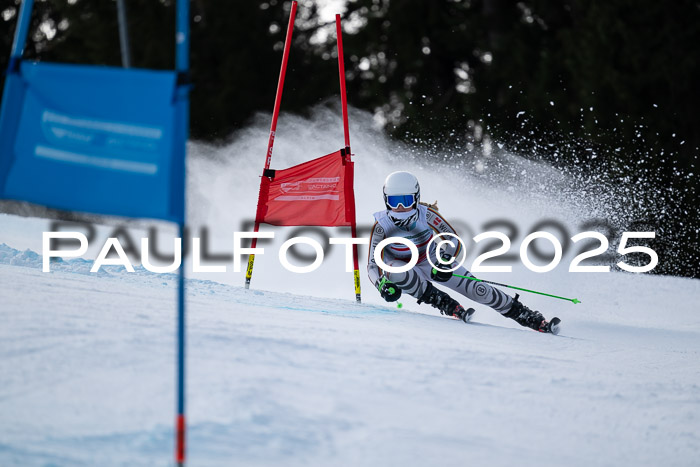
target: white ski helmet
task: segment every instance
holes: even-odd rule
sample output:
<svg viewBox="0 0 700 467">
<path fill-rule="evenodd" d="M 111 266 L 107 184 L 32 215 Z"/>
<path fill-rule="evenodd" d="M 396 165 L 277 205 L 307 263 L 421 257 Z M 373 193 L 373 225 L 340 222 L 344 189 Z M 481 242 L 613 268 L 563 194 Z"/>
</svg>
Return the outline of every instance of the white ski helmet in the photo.
<svg viewBox="0 0 700 467">
<path fill-rule="evenodd" d="M 415 208 L 420 200 L 420 187 L 417 178 L 411 173 L 403 171 L 397 171 L 388 175 L 385 181 L 383 189 L 384 199 L 387 209 L 397 208 L 400 205 L 406 208 L 410 207 Z"/>
</svg>

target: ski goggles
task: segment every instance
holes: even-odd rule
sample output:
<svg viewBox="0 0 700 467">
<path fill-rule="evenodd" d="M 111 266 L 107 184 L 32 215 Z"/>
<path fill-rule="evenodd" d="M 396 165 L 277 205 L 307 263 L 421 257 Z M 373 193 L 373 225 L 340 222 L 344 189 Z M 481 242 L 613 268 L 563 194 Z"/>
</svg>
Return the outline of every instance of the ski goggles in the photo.
<svg viewBox="0 0 700 467">
<path fill-rule="evenodd" d="M 386 195 L 386 203 L 389 207 L 393 209 L 403 206 L 404 208 L 408 208 L 414 205 L 416 201 L 416 198 L 414 194 L 409 194 L 405 195 Z"/>
</svg>

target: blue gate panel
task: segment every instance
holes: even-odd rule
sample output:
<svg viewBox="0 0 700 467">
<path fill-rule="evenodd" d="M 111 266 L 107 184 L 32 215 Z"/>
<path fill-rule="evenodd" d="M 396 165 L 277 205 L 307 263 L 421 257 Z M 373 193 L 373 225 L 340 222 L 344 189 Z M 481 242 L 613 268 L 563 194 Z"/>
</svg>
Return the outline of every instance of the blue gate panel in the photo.
<svg viewBox="0 0 700 467">
<path fill-rule="evenodd" d="M 29 62 L 21 62 L 18 72 L 8 73 L 0 123 L 0 197 L 23 200 L 55 208 L 121 216 L 152 218 L 181 222 L 184 218 L 184 162 L 186 138 L 186 93 L 179 93 L 175 72 Z"/>
</svg>

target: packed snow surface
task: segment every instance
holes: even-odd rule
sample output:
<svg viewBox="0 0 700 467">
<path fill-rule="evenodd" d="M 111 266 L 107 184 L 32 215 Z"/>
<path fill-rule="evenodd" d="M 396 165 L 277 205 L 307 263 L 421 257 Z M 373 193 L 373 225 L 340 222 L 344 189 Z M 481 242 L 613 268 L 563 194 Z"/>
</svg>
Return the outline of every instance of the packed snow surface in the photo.
<svg viewBox="0 0 700 467">
<path fill-rule="evenodd" d="M 377 465 L 497 465 L 696 465 L 700 454 L 700 323 L 695 300 L 700 294 L 699 281 L 615 273 L 607 277 L 594 275 L 582 289 L 591 292 L 590 305 L 560 305 L 565 327 L 559 337 L 522 329 L 488 309 L 479 308 L 472 325 L 444 317 L 408 299 L 403 309 L 235 287 L 199 280 L 188 281 L 188 465 Z M 0 465 L 168 465 L 172 463 L 175 396 L 175 276 L 126 272 L 115 266 L 99 274 L 88 273 L 90 262 L 75 259 L 53 264 L 53 272 L 42 273 L 38 254 L 0 246 Z"/>
</svg>

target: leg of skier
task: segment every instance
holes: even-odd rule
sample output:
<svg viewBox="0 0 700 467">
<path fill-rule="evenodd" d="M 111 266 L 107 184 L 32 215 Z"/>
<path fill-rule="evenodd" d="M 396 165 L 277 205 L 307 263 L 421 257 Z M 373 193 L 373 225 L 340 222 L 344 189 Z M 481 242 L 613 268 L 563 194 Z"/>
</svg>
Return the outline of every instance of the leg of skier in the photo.
<svg viewBox="0 0 700 467">
<path fill-rule="evenodd" d="M 408 271 L 400 273 L 396 273 L 384 272 L 388 279 L 404 292 L 409 294 L 418 299 L 419 304 L 423 302 L 439 309 L 442 314 L 456 317 L 465 321 L 469 320 L 474 312 L 471 308 L 466 310 L 455 300 L 446 293 L 433 286 L 429 279 L 430 267 L 426 268 L 417 266 Z M 391 266 L 396 267 L 405 265 L 405 262 L 395 261 L 387 263 Z"/>
<path fill-rule="evenodd" d="M 557 326 L 559 321 L 550 323 L 543 316 L 540 312 L 530 309 L 518 300 L 519 296 L 516 294 L 515 298 L 510 297 L 502 291 L 485 283 L 467 279 L 453 275 L 450 279 L 442 283 L 447 287 L 458 292 L 476 302 L 490 307 L 504 316 L 512 319 L 521 325 L 542 332 L 558 332 Z M 474 277 L 467 269 L 461 266 L 453 273 L 462 276 Z"/>
</svg>

